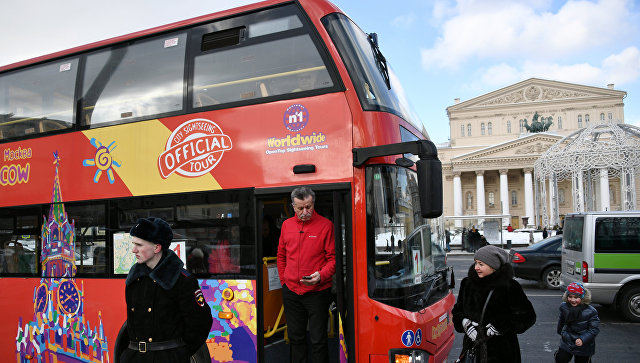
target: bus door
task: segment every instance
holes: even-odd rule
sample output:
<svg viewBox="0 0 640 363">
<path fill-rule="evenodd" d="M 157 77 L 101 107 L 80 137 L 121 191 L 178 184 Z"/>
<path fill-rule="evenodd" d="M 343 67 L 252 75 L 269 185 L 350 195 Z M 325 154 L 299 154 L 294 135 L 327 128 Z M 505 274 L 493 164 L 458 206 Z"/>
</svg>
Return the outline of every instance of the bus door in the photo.
<svg viewBox="0 0 640 363">
<path fill-rule="evenodd" d="M 265 362 L 289 362 L 289 346 L 279 277 L 276 258 L 280 229 L 285 220 L 296 215 L 292 209 L 290 193 L 293 187 L 267 194 L 261 194 L 256 190 L 257 206 L 258 254 L 262 260 L 262 269 L 258 269 L 258 293 L 259 325 L 259 330 L 263 334 L 258 337 L 263 341 L 257 345 Z M 348 313 L 347 302 L 354 299 L 349 292 L 354 290 L 346 287 L 352 285 L 350 262 L 352 256 L 344 251 L 351 251 L 351 228 L 350 193 L 348 184 L 329 190 L 326 186 L 310 186 L 316 194 L 315 211 L 333 222 L 336 245 L 336 272 L 332 289 L 333 297 L 330 309 L 329 326 L 328 330 L 330 359 L 332 363 L 339 362 L 340 354 L 346 354 L 346 350 L 350 345 L 343 337 L 353 337 L 346 331 L 353 331 L 353 324 L 349 324 L 346 318 L 354 315 Z M 341 325 L 343 333 L 341 337 Z"/>
</svg>

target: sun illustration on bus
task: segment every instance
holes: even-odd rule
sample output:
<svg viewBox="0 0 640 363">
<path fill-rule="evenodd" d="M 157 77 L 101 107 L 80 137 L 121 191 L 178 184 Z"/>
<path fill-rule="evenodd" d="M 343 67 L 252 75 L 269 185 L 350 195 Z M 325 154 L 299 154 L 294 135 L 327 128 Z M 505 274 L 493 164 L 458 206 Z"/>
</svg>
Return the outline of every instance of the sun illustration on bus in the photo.
<svg viewBox="0 0 640 363">
<path fill-rule="evenodd" d="M 108 146 L 104 146 L 99 141 L 94 138 L 91 138 L 90 143 L 97 149 L 93 159 L 87 159 L 83 160 L 83 166 L 96 166 L 97 169 L 93 179 L 94 183 L 98 183 L 103 171 L 106 171 L 108 179 L 110 184 L 113 184 L 115 180 L 113 172 L 112 166 L 118 167 L 122 166 L 118 161 L 114 160 L 111 153 L 116 147 L 115 141 L 112 141 Z"/>
</svg>

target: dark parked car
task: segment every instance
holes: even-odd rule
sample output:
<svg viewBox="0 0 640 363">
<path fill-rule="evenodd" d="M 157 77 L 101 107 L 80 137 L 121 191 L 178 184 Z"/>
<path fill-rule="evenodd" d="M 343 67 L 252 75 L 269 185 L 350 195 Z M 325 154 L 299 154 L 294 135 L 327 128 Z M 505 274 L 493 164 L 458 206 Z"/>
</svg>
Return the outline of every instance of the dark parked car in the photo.
<svg viewBox="0 0 640 363">
<path fill-rule="evenodd" d="M 526 248 L 518 248 L 510 250 L 510 258 L 514 271 L 515 276 L 523 279 L 539 281 L 544 288 L 556 289 L 560 287 L 561 262 L 562 236 L 556 235 L 543 240 L 533 245 Z"/>
</svg>

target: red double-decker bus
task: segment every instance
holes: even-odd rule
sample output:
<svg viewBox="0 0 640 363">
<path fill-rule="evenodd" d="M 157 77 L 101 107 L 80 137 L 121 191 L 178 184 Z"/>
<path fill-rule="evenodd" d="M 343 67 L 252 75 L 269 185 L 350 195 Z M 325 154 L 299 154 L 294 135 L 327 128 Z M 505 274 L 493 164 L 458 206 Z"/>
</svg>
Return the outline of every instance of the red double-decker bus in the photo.
<svg viewBox="0 0 640 363">
<path fill-rule="evenodd" d="M 193 359 L 200 362 L 287 362 L 288 346 L 275 258 L 279 225 L 293 213 L 289 197 L 292 188 L 306 184 L 316 192 L 316 211 L 334 222 L 337 262 L 328 334 L 333 362 L 444 362 L 453 344 L 451 271 L 446 262 L 442 208 L 441 168 L 435 146 L 397 94 L 399 85 L 379 48 L 375 34 L 366 34 L 333 4 L 322 0 L 269 0 L 51 54 L 0 68 L 0 307 L 4 316 L 0 329 L 0 360 L 23 362 L 115 362 L 126 345 L 124 279 L 134 261 L 128 231 L 138 218 L 153 216 L 167 220 L 175 231 L 172 247 L 198 281 L 215 318 L 207 341 Z"/>
</svg>

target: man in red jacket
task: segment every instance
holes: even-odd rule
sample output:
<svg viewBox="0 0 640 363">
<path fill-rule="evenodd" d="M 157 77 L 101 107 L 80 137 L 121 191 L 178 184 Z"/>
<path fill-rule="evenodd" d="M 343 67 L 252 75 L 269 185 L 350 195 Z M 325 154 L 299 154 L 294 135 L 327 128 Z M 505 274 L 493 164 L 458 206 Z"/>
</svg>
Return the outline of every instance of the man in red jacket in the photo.
<svg viewBox="0 0 640 363">
<path fill-rule="evenodd" d="M 298 187 L 291 192 L 292 205 L 296 215 L 284 221 L 282 225 L 277 254 L 277 262 L 280 281 L 282 285 L 283 301 L 291 347 L 291 363 L 307 362 L 306 334 L 307 324 L 309 327 L 309 334 L 312 347 L 312 363 L 329 362 L 327 335 L 328 311 L 331 299 L 332 276 L 335 272 L 335 244 L 333 223 L 314 211 L 315 193 L 307 187 Z"/>
</svg>

